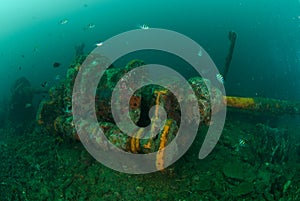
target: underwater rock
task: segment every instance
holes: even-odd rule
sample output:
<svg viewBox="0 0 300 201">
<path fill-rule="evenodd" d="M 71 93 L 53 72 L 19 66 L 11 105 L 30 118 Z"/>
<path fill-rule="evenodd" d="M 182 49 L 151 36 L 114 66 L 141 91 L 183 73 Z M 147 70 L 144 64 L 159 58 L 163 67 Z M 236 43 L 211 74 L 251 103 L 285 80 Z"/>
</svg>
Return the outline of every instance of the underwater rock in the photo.
<svg viewBox="0 0 300 201">
<path fill-rule="evenodd" d="M 254 184 L 249 182 L 243 182 L 239 184 L 239 185 L 234 188 L 233 189 L 232 194 L 233 192 L 233 195 L 238 197 L 239 196 L 247 195 L 248 194 L 254 191 Z"/>
<path fill-rule="evenodd" d="M 254 171 L 250 165 L 246 163 L 236 161 L 236 162 L 231 163 L 227 163 L 223 168 L 223 173 L 226 177 L 242 181 L 252 181 L 255 177 Z"/>
<path fill-rule="evenodd" d="M 212 188 L 212 184 L 210 178 L 204 178 L 206 179 L 202 179 L 198 182 L 197 183 L 197 189 L 201 191 L 207 191 L 211 189 Z"/>
<path fill-rule="evenodd" d="M 289 157 L 291 149 L 291 144 L 290 140 L 291 138 L 289 134 L 286 130 L 283 129 L 273 128 L 263 124 L 257 124 L 256 127 L 257 133 L 256 143 L 253 144 L 254 148 L 254 149 L 259 157 L 262 161 L 264 163 L 281 164 L 287 161 Z"/>
</svg>

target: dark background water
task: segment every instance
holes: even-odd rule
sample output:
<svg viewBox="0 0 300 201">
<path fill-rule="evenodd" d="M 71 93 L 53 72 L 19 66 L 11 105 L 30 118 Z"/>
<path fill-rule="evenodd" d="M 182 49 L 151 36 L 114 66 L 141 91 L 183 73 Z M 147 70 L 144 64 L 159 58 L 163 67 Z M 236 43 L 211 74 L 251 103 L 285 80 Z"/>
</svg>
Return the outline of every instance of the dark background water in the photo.
<svg viewBox="0 0 300 201">
<path fill-rule="evenodd" d="M 0 91 L 4 99 L 9 97 L 9 89 L 13 82 L 20 76 L 26 76 L 35 87 L 39 87 L 46 80 L 50 86 L 59 81 L 54 78 L 59 74 L 63 77 L 69 64 L 75 56 L 75 46 L 85 43 L 85 53 L 91 52 L 95 47 L 95 43 L 105 40 L 115 35 L 129 30 L 136 29 L 138 24 L 146 24 L 151 27 L 169 29 L 184 34 L 197 42 L 208 52 L 222 73 L 229 46 L 228 31 L 233 30 L 237 32 L 238 36 L 231 66 L 225 86 L 228 95 L 247 96 L 259 96 L 300 101 L 300 0 L 294 0 L 250 0 L 197 0 L 187 0 L 183 1 L 171 0 L 155 0 L 149 1 L 127 0 L 105 0 L 101 1 L 91 0 L 60 1 L 42 2 L 34 0 L 24 2 L 24 1 L 13 0 L 1 3 L 0 13 L 0 67 Z M 63 64 L 58 68 L 53 68 L 53 62 L 59 62 Z M 67 19 L 68 23 L 61 25 L 60 21 Z M 87 28 L 89 24 L 95 24 L 94 28 Z"/>
</svg>

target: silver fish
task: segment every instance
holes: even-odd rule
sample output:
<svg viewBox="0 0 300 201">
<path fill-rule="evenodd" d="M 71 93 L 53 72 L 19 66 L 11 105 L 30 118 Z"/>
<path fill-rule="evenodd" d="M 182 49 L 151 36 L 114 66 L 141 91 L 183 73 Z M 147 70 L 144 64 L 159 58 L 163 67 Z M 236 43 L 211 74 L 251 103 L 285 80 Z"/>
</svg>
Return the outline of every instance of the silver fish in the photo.
<svg viewBox="0 0 300 201">
<path fill-rule="evenodd" d="M 138 25 L 138 28 L 145 30 L 148 30 L 150 27 L 146 24 L 141 24 L 143 25 Z"/>
<path fill-rule="evenodd" d="M 222 84 L 224 84 L 224 80 L 223 76 L 219 73 L 217 74 L 216 75 L 216 79 Z"/>
<path fill-rule="evenodd" d="M 66 19 L 64 19 L 60 21 L 60 24 L 63 25 L 68 23 L 68 20 Z"/>
<path fill-rule="evenodd" d="M 96 25 L 92 23 L 88 24 L 87 27 L 88 29 L 92 29 L 95 28 Z"/>
<path fill-rule="evenodd" d="M 100 42 L 95 44 L 98 48 L 99 47 L 103 45 L 103 42 Z"/>
</svg>

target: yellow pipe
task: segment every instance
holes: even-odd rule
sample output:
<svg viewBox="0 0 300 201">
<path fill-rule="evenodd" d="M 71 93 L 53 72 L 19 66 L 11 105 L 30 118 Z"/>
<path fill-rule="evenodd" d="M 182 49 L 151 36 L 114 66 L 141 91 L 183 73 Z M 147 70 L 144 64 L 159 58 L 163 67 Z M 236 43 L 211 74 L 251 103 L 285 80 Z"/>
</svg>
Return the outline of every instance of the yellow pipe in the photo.
<svg viewBox="0 0 300 201">
<path fill-rule="evenodd" d="M 254 97 L 256 98 L 248 97 L 242 97 L 224 96 L 223 98 L 225 103 L 227 104 L 227 107 L 236 108 L 243 110 L 247 110 L 249 111 L 262 113 L 281 114 L 300 115 L 300 103 L 292 102 L 293 101 L 282 100 Z"/>
</svg>

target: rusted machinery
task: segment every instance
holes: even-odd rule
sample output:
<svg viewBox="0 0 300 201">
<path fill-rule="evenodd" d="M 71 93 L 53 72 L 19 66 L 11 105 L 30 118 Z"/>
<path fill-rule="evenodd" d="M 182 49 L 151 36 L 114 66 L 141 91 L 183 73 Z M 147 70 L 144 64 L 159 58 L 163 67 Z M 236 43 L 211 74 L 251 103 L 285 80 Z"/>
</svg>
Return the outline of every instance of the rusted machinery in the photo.
<svg viewBox="0 0 300 201">
<path fill-rule="evenodd" d="M 171 92 L 164 88 L 159 86 L 146 86 L 134 92 L 129 103 L 129 114 L 133 122 L 138 125 L 142 125 L 150 121 L 155 122 L 159 120 L 158 116 L 159 110 L 158 105 L 163 106 L 167 113 L 167 117 L 162 130 L 154 126 L 147 132 L 142 126 L 135 133 L 130 136 L 123 133 L 115 124 L 111 111 L 111 105 L 110 101 L 113 89 L 116 85 L 116 82 L 121 79 L 123 86 L 130 90 L 130 85 L 122 75 L 126 73 L 130 75 L 130 71 L 135 68 L 145 64 L 139 60 L 133 60 L 126 65 L 125 68 L 116 68 L 112 67 L 106 71 L 97 88 L 96 95 L 92 101 L 95 103 L 95 109 L 99 125 L 103 131 L 107 139 L 117 147 L 125 151 L 138 154 L 152 153 L 161 150 L 165 147 L 175 138 L 181 119 L 181 113 L 180 108 L 175 96 Z M 249 98 L 224 96 L 215 86 L 208 86 L 204 79 L 200 77 L 192 77 L 188 81 L 195 93 L 198 103 L 198 108 L 193 108 L 200 111 L 200 124 L 210 124 L 211 110 L 211 105 L 215 106 L 227 104 L 227 106 L 246 111 L 278 114 L 280 113 L 295 114 L 299 114 L 299 104 L 291 103 L 287 101 L 259 98 Z M 66 79 L 57 86 L 53 87 L 49 90 L 49 95 L 50 99 L 42 102 L 39 107 L 37 114 L 37 122 L 42 125 L 50 132 L 58 136 L 62 139 L 66 138 L 79 139 L 73 120 L 72 111 L 72 91 L 75 79 L 84 57 L 78 57 L 76 61 L 68 68 Z M 95 142 L 101 144 L 102 140 L 97 134 L 95 128 L 89 128 L 88 122 L 81 126 L 88 130 L 90 134 L 90 138 L 95 140 Z M 158 152 L 157 159 L 157 168 L 161 169 L 164 160 L 163 152 Z M 154 115 L 148 118 L 149 107 L 155 107 Z M 152 136 L 152 133 L 158 133 L 158 135 L 145 139 L 141 139 L 140 136 Z M 181 97 L 188 102 L 190 97 Z M 174 80 L 173 85 L 179 84 Z M 121 93 L 119 99 L 122 100 Z M 192 110 L 188 112 L 192 114 Z M 210 95 L 208 88 L 210 88 Z"/>
</svg>

